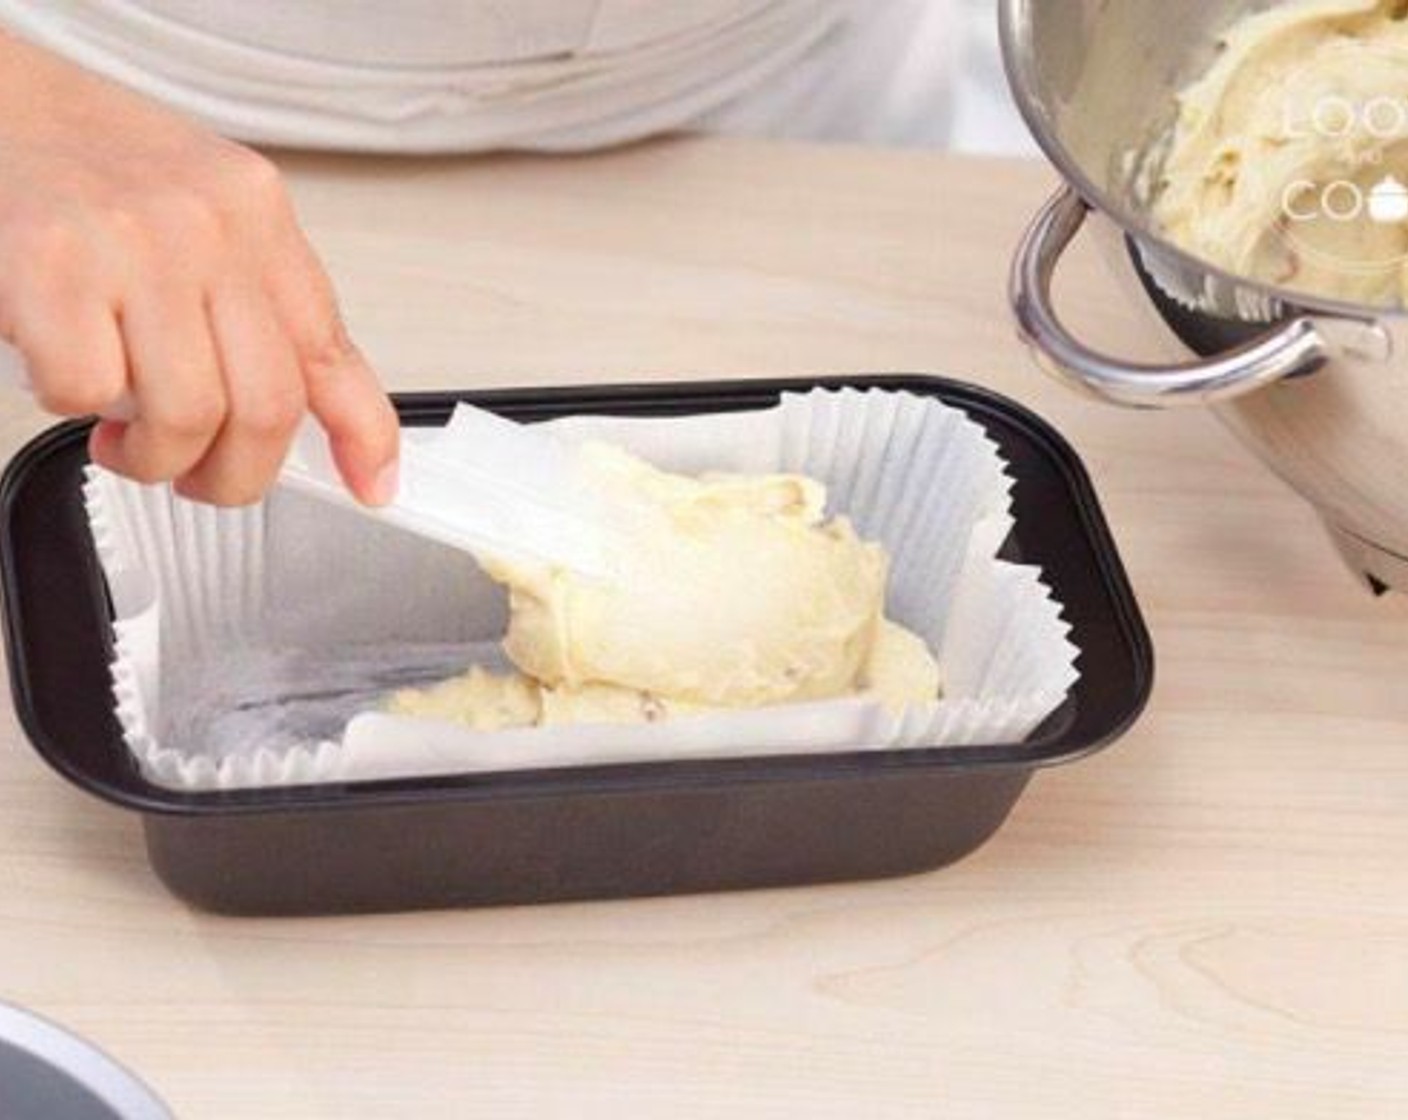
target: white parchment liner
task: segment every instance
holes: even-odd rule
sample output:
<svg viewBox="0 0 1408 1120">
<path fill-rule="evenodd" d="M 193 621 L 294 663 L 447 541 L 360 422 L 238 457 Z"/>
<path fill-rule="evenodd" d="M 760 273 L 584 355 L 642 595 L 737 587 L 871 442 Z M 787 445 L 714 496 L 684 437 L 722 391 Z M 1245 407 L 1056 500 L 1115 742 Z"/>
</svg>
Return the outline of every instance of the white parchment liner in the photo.
<svg viewBox="0 0 1408 1120">
<path fill-rule="evenodd" d="M 567 438 L 606 438 L 674 471 L 802 472 L 826 484 L 830 512 L 848 515 L 864 538 L 883 542 L 892 559 L 888 613 L 923 636 L 940 658 L 943 699 L 896 714 L 869 700 L 851 699 L 682 718 L 651 725 L 600 725 L 487 733 L 375 711 L 387 688 L 448 677 L 474 663 L 503 666 L 497 644 L 506 624 L 505 595 L 462 553 L 285 490 L 250 510 L 218 510 L 181 499 L 165 486 L 142 486 L 93 468 L 84 487 L 89 520 L 115 608 L 114 698 L 127 743 L 152 782 L 181 789 L 210 789 L 670 758 L 1019 742 L 1059 705 L 1076 678 L 1076 650 L 1038 569 L 995 559 L 1011 527 L 1009 480 L 995 445 L 961 412 L 930 398 L 899 392 L 846 390 L 788 394 L 777 407 L 763 411 L 673 418 L 573 417 L 549 423 Z M 407 438 L 451 438 L 452 432 L 408 430 Z"/>
</svg>

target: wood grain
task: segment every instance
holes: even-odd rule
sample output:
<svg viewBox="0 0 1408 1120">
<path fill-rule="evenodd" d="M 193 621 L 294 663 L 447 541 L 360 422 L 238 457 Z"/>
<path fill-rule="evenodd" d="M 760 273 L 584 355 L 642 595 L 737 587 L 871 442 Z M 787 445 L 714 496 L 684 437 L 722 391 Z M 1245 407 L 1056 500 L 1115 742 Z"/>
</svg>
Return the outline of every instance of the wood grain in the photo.
<svg viewBox="0 0 1408 1120">
<path fill-rule="evenodd" d="M 969 862 L 929 876 L 852 886 L 608 904 L 308 921 L 229 920 L 196 913 L 169 898 L 149 874 L 133 820 L 72 790 L 35 759 L 6 707 L 0 721 L 0 995 L 67 1022 L 143 1073 L 184 1117 L 596 1116 L 1027 1117 L 1395 1117 L 1408 1111 L 1408 611 L 1401 599 L 1374 600 L 1342 569 L 1312 516 L 1204 414 L 1130 415 L 1083 402 L 1041 379 L 1013 339 L 1002 299 L 1007 258 L 1023 222 L 1052 183 L 1041 167 L 914 154 L 707 140 L 662 143 L 588 159 L 380 161 L 286 156 L 304 219 L 338 283 L 354 333 L 394 387 L 434 387 L 857 370 L 935 370 L 988 384 L 1033 406 L 1066 431 L 1092 469 L 1157 640 L 1161 677 L 1146 720 L 1107 753 L 1039 777 L 1000 836 Z M 1132 352 L 1151 346 L 1146 327 L 1083 251 L 1062 276 L 1064 307 L 1093 338 Z M 0 436 L 9 450 L 44 422 L 30 406 L 5 401 Z"/>
</svg>

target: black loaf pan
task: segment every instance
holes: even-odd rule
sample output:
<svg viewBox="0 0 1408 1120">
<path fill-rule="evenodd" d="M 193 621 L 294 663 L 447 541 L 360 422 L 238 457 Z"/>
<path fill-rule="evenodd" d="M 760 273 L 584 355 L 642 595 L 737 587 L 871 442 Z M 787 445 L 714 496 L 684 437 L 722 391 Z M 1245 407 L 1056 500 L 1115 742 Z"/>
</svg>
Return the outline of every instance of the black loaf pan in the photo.
<svg viewBox="0 0 1408 1120">
<path fill-rule="evenodd" d="M 967 412 L 998 442 L 1014 476 L 1015 523 L 1006 556 L 1041 566 L 1072 625 L 1082 677 L 1063 706 L 1023 745 L 649 763 L 228 792 L 175 793 L 145 781 L 124 746 L 109 698 L 110 607 L 83 514 L 80 492 L 87 424 L 65 423 L 39 436 L 14 459 L 0 483 L 0 545 L 9 664 L 16 709 L 31 741 L 50 766 L 82 789 L 141 815 L 151 866 L 174 893 L 212 911 L 269 915 L 359 912 L 648 895 L 863 879 L 932 870 L 973 852 L 998 829 L 1037 768 L 1078 758 L 1120 735 L 1139 715 L 1153 682 L 1151 644 L 1086 474 L 1070 447 L 1046 423 L 1007 399 L 968 385 L 918 375 L 406 395 L 396 401 L 406 424 L 442 424 L 460 399 L 527 421 L 578 413 L 657 416 L 756 409 L 774 405 L 782 392 L 844 385 L 902 390 L 938 398 Z"/>
</svg>

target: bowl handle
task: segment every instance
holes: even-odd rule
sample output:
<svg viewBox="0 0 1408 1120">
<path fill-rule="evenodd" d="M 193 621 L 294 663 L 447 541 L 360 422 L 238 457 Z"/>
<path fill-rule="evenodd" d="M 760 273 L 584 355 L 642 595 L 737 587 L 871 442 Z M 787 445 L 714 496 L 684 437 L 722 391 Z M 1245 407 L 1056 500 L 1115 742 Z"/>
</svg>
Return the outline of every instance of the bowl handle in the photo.
<svg viewBox="0 0 1408 1120">
<path fill-rule="evenodd" d="M 1211 358 L 1180 364 L 1140 364 L 1117 359 L 1090 348 L 1067 331 L 1054 311 L 1051 286 L 1058 261 L 1086 220 L 1090 207 L 1075 190 L 1067 186 L 1051 198 L 1036 216 L 1017 250 L 1011 273 L 1009 296 L 1021 336 L 1046 371 L 1088 395 L 1125 407 L 1150 408 L 1208 404 L 1240 396 L 1287 377 L 1313 371 L 1327 360 L 1332 349 L 1314 321 L 1304 316 L 1293 318 L 1249 343 Z"/>
</svg>

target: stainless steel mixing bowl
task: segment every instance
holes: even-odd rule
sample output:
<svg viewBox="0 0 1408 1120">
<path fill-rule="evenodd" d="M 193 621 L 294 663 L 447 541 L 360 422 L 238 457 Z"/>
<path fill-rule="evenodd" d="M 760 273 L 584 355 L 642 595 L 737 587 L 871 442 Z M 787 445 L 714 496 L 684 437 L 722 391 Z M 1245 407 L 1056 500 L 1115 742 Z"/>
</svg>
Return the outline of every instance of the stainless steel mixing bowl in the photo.
<svg viewBox="0 0 1408 1120">
<path fill-rule="evenodd" d="M 1408 588 L 1408 318 L 1403 313 L 1337 302 L 1232 276 L 1183 252 L 1158 234 L 1146 211 L 1139 173 L 1145 160 L 1155 159 L 1176 115 L 1175 93 L 1208 67 L 1223 31 L 1239 18 L 1273 3 L 1146 0 L 1000 0 L 1001 36 L 1011 88 L 1034 135 L 1067 184 L 1036 216 L 1013 262 L 1011 300 L 1020 332 L 1043 367 L 1078 389 L 1112 403 L 1129 407 L 1210 406 L 1239 438 L 1320 512 L 1348 561 L 1376 587 Z M 1187 358 L 1170 364 L 1143 364 L 1096 351 L 1064 327 L 1052 304 L 1052 278 L 1062 253 L 1084 226 L 1104 242 L 1124 288 L 1154 308 L 1180 341 Z"/>
</svg>

